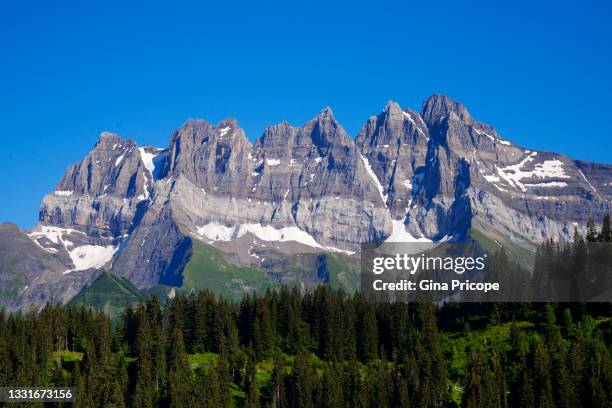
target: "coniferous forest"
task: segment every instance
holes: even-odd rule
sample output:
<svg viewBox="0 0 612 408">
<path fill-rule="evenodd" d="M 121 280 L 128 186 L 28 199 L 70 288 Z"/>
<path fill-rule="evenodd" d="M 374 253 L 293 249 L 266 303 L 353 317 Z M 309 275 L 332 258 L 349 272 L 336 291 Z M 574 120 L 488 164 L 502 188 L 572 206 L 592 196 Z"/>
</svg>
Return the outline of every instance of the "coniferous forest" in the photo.
<svg viewBox="0 0 612 408">
<path fill-rule="evenodd" d="M 102 311 L 76 306 L 48 305 L 41 309 L 9 314 L 0 310 L 0 386 L 39 386 L 75 387 L 77 407 L 438 407 L 612 407 L 612 303 L 452 303 L 448 304 L 367 302 L 360 293 L 350 294 L 321 286 L 309 293 L 286 287 L 260 294 L 248 294 L 237 304 L 206 291 L 179 294 L 164 303 L 154 296 L 133 307 L 128 307 L 115 320 Z M 609 216 L 600 231 L 590 222 L 586 238 L 578 235 L 569 247 L 546 243 L 537 251 L 534 277 L 542 278 L 562 253 L 566 262 L 579 262 L 584 242 L 612 242 Z M 501 250 L 497 255 L 496 274 L 514 267 Z"/>
</svg>

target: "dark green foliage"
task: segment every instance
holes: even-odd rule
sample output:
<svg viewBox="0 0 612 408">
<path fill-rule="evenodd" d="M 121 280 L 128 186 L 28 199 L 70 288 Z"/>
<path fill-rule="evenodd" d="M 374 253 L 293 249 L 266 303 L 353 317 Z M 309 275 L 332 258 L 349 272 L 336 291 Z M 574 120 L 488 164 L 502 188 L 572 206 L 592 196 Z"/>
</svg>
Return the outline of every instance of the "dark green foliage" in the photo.
<svg viewBox="0 0 612 408">
<path fill-rule="evenodd" d="M 321 287 L 315 292 L 303 294 L 286 288 L 260 296 L 250 295 L 237 305 L 206 292 L 178 297 L 162 307 L 156 297 L 123 313 L 122 321 L 113 328 L 107 315 L 79 307 L 48 306 L 39 312 L 0 314 L 0 380 L 5 384 L 75 385 L 79 406 L 104 407 L 228 406 L 309 407 L 437 407 L 458 404 L 471 407 L 547 407 L 606 407 L 612 399 L 612 360 L 609 353 L 610 331 L 604 329 L 612 319 L 607 310 L 599 305 L 569 305 L 473 304 L 448 305 L 440 309 L 433 304 L 369 303 L 360 297 Z M 487 331 L 495 335 L 483 341 L 478 337 Z M 465 358 L 461 353 L 460 345 L 465 344 Z"/>
</svg>

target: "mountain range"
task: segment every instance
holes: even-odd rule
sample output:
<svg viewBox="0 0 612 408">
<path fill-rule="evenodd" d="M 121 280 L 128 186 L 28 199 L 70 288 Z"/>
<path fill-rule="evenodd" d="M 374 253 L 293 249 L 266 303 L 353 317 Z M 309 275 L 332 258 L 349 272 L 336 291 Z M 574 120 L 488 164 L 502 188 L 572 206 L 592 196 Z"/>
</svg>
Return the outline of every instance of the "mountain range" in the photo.
<svg viewBox="0 0 612 408">
<path fill-rule="evenodd" d="M 231 297 L 285 283 L 306 288 L 323 282 L 354 291 L 358 285 L 360 244 L 388 241 L 465 241 L 474 239 L 491 248 L 504 244 L 520 260 L 527 261 L 538 243 L 546 239 L 570 240 L 575 229 L 584 230 L 588 218 L 598 219 L 612 211 L 612 165 L 575 160 L 561 154 L 527 149 L 501 137 L 492 126 L 474 119 L 463 105 L 443 95 L 433 95 L 423 103 L 420 113 L 389 102 L 379 114 L 369 117 L 355 139 L 347 134 L 328 107 L 300 128 L 284 122 L 270 127 L 252 144 L 234 119 L 226 119 L 215 125 L 203 120 L 189 120 L 171 134 L 167 148 L 143 146 L 109 132 L 102 132 L 91 153 L 73 165 L 41 203 L 38 226 L 28 231 L 8 223 L 0 225 L 0 306 L 13 309 L 50 302 L 70 302 L 101 278 L 128 286 L 130 295 L 136 290 L 172 296 L 179 290 L 208 288 Z"/>
</svg>

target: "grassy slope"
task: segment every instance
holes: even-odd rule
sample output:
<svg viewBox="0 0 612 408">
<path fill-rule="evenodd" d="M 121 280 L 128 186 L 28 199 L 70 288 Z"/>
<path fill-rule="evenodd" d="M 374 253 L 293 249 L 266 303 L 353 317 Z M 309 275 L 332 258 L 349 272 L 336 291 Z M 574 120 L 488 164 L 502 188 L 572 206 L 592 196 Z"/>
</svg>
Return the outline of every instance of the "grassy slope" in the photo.
<svg viewBox="0 0 612 408">
<path fill-rule="evenodd" d="M 360 281 L 360 269 L 359 260 L 339 253 L 331 253 L 327 255 L 327 261 L 330 277 L 329 285 L 336 289 L 343 289 L 349 293 L 353 293 L 359 289 Z"/>
<path fill-rule="evenodd" d="M 103 309 L 112 316 L 116 316 L 127 305 L 137 303 L 144 294 L 134 286 L 131 282 L 126 279 L 104 271 L 95 281 L 88 286 L 82 289 L 69 303 L 77 306 L 82 304 L 98 308 Z"/>
<path fill-rule="evenodd" d="M 264 291 L 268 288 L 277 286 L 278 282 L 269 277 L 263 272 L 251 267 L 239 266 L 227 261 L 220 250 L 210 245 L 194 240 L 193 245 L 193 254 L 184 271 L 183 291 L 207 289 L 233 300 L 239 301 L 246 290 Z M 84 288 L 71 300 L 70 304 L 78 305 L 82 304 L 96 308 L 101 308 L 114 317 L 127 305 L 136 303 L 144 296 L 154 294 L 163 299 L 171 287 L 158 285 L 146 292 L 140 291 L 127 280 L 107 272 L 103 272 L 92 284 Z M 349 292 L 355 291 L 359 284 L 359 262 L 343 254 L 328 254 L 328 265 L 330 277 L 330 285 L 335 288 L 341 288 Z M 313 273 L 296 266 L 289 271 L 291 275 L 295 276 L 295 285 L 299 286 L 301 277 Z"/>
<path fill-rule="evenodd" d="M 509 240 L 504 240 L 499 242 L 492 239 L 482 231 L 476 228 L 472 228 L 471 233 L 472 238 L 490 255 L 494 255 L 500 249 L 500 245 L 504 247 L 510 259 L 517 262 L 522 266 L 530 270 L 533 268 L 533 263 L 535 259 L 535 253 L 528 249 L 520 246 Z"/>
<path fill-rule="evenodd" d="M 185 268 L 183 274 L 183 290 L 200 289 L 208 289 L 216 293 L 221 294 L 232 300 L 241 300 L 244 290 L 264 290 L 268 287 L 273 286 L 272 280 L 256 269 L 248 267 L 237 266 L 225 260 L 222 252 L 218 249 L 193 239 L 193 251 L 192 256 Z"/>
<path fill-rule="evenodd" d="M 267 276 L 264 272 L 252 267 L 235 265 L 225 259 L 223 252 L 213 246 L 193 239 L 193 251 L 192 256 L 183 273 L 184 280 L 182 290 L 201 289 L 207 289 L 233 300 L 240 300 L 245 290 L 263 291 L 268 288 L 277 286 L 278 282 Z M 328 265 L 330 277 L 330 285 L 335 288 L 342 288 L 350 293 L 358 289 L 359 281 L 359 265 L 358 261 L 342 254 L 330 253 L 328 257 Z M 311 275 L 314 271 L 308 271 L 300 267 L 296 266 L 287 271 L 289 275 L 294 276 L 297 286 L 302 276 Z M 289 282 L 284 283 L 291 286 Z"/>
</svg>

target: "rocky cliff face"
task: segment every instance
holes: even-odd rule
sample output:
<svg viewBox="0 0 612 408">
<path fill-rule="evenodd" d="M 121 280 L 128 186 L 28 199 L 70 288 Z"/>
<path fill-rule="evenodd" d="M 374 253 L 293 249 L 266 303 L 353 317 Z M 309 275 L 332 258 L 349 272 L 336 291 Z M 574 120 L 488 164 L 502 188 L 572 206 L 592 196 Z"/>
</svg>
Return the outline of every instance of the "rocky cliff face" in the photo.
<svg viewBox="0 0 612 408">
<path fill-rule="evenodd" d="M 40 223 L 46 225 L 75 226 L 91 235 L 96 235 L 112 238 L 128 233 L 139 210 L 149 198 L 153 183 L 151 175 L 146 167 L 151 148 L 138 148 L 133 140 L 125 140 L 113 133 L 103 132 L 93 150 L 80 162 L 69 167 L 66 173 L 53 192 L 45 196 L 40 211 Z"/>
<path fill-rule="evenodd" d="M 319 252 L 357 253 L 360 243 L 411 239 L 466 240 L 474 229 L 499 242 L 505 240 L 527 248 L 546 238 L 569 239 L 575 227 L 583 228 L 589 216 L 597 219 L 612 210 L 612 166 L 573 160 L 560 154 L 527 150 L 504 139 L 490 126 L 473 119 L 465 107 L 445 96 L 435 95 L 427 100 L 419 113 L 389 102 L 381 113 L 368 119 L 353 142 L 327 107 L 301 128 L 284 123 L 269 127 L 252 145 L 233 118 L 214 125 L 202 120 L 189 120 L 173 133 L 167 149 L 139 146 L 114 134 L 103 132 L 91 153 L 68 170 L 53 192 L 45 197 L 41 206 L 39 226 L 27 235 L 35 250 L 54 260 L 53 274 L 38 266 L 25 278 L 20 303 L 34 303 L 38 292 L 32 292 L 32 275 L 62 276 L 63 282 L 75 277 L 76 286 L 88 280 L 80 276 L 104 267 L 126 278 L 142 289 L 160 285 L 183 286 L 183 269 L 192 256 L 194 239 L 218 246 L 226 242 L 240 242 L 241 249 L 250 238 L 259 242 L 295 243 Z M 252 256 L 252 247 L 242 255 Z"/>
<path fill-rule="evenodd" d="M 372 116 L 363 127 L 356 139 L 356 144 L 360 152 L 370 164 L 373 171 L 383 187 L 383 194 L 384 200 L 390 211 L 391 216 L 395 219 L 403 218 L 411 206 L 412 199 L 418 188 L 424 172 L 429 140 L 429 130 L 418 113 L 410 110 L 402 111 L 398 104 L 389 102 L 383 111 L 377 116 Z"/>
</svg>

